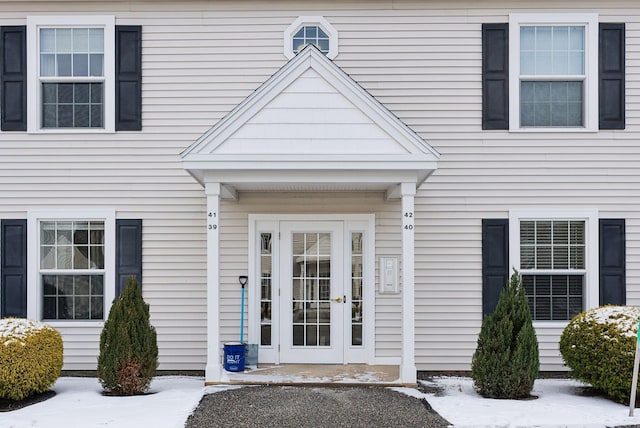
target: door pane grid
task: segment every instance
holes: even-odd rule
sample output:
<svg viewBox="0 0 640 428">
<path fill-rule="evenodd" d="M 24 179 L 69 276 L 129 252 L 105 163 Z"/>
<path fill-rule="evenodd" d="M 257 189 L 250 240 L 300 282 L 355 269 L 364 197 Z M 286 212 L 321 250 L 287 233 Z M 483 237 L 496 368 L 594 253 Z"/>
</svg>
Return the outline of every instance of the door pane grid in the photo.
<svg viewBox="0 0 640 428">
<path fill-rule="evenodd" d="M 261 277 L 260 305 L 261 315 L 260 327 L 261 333 L 260 343 L 264 346 L 270 346 L 272 343 L 272 308 L 273 304 L 272 285 L 273 258 L 272 255 L 272 233 L 261 233 L 260 236 L 261 251 L 260 255 Z"/>
<path fill-rule="evenodd" d="M 351 342 L 352 346 L 363 346 L 363 290 L 362 286 L 363 278 L 363 272 L 362 268 L 363 258 L 362 245 L 363 233 L 351 233 L 351 282 L 352 286 L 351 295 L 351 312 L 352 316 L 351 323 Z"/>
<path fill-rule="evenodd" d="M 331 318 L 330 314 L 331 296 L 331 233 L 292 233 L 293 258 L 292 307 L 293 322 L 292 329 L 292 346 L 297 347 L 330 347 L 330 328 Z"/>
</svg>

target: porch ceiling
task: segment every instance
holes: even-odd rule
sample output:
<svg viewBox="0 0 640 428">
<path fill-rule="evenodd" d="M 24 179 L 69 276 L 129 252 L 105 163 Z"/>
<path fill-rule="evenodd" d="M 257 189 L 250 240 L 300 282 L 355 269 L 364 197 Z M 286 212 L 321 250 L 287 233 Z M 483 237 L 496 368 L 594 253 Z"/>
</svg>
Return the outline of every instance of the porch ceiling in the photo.
<svg viewBox="0 0 640 428">
<path fill-rule="evenodd" d="M 219 183 L 232 190 L 226 194 L 233 196 L 234 191 L 381 191 L 402 182 L 412 182 L 419 186 L 437 167 L 439 154 L 419 136 L 331 61 L 313 46 L 307 46 L 225 117 L 182 153 L 183 167 L 201 183 Z"/>
</svg>

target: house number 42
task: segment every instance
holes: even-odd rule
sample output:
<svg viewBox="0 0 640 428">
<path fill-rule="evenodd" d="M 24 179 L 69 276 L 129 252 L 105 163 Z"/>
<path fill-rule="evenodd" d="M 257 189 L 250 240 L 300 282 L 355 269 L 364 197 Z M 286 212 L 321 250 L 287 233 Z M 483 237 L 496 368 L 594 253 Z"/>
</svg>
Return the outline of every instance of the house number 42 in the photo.
<svg viewBox="0 0 640 428">
<path fill-rule="evenodd" d="M 209 212 L 207 216 L 208 218 L 207 225 L 207 229 L 210 230 L 215 230 L 218 228 L 217 221 L 217 213 L 215 212 Z"/>
<path fill-rule="evenodd" d="M 414 220 L 413 216 L 414 216 L 413 212 L 405 212 L 403 216 L 403 224 L 404 222 L 403 229 L 406 231 L 410 231 L 414 229 Z"/>
</svg>

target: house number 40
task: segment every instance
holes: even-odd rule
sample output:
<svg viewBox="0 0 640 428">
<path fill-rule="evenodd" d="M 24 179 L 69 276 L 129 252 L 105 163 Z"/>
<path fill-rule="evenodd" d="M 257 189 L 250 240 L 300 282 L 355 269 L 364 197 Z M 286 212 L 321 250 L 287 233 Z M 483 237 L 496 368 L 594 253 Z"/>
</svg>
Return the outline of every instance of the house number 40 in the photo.
<svg viewBox="0 0 640 428">
<path fill-rule="evenodd" d="M 215 212 L 209 212 L 207 216 L 208 216 L 207 229 L 210 230 L 215 230 L 218 228 L 217 221 L 217 213 Z"/>
<path fill-rule="evenodd" d="M 413 216 L 414 216 L 413 212 L 405 212 L 403 216 L 404 217 L 403 222 L 404 224 L 403 229 L 407 231 L 412 231 L 414 228 L 414 220 Z"/>
</svg>

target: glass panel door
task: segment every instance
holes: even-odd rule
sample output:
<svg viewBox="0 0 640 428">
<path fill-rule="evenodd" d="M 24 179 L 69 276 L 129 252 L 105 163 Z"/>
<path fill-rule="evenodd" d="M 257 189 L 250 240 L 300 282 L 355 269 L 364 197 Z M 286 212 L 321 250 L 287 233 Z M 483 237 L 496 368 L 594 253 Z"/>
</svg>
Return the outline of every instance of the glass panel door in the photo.
<svg viewBox="0 0 640 428">
<path fill-rule="evenodd" d="M 345 279 L 343 265 L 343 223 L 338 221 L 304 222 L 281 222 L 282 246 L 281 268 L 282 272 L 281 294 L 280 298 L 281 308 L 287 308 L 281 327 L 281 342 L 280 361 L 286 363 L 339 363 L 343 361 L 344 331 L 344 313 L 346 309 L 344 290 Z"/>
<path fill-rule="evenodd" d="M 292 326 L 293 346 L 331 346 L 330 334 L 331 318 L 331 239 L 331 233 L 298 233 L 294 232 L 292 236 L 293 255 L 292 260 L 292 312 L 293 322 Z"/>
</svg>

